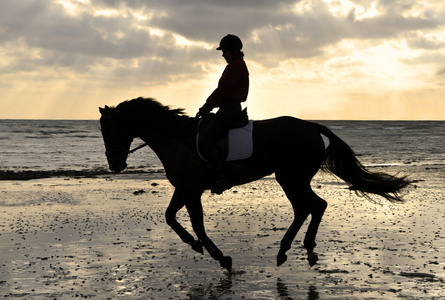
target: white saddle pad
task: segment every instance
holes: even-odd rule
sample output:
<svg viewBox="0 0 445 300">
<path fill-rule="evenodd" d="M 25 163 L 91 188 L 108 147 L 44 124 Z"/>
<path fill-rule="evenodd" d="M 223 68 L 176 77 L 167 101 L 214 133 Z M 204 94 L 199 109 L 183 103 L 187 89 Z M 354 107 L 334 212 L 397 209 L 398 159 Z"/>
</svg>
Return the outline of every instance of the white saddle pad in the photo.
<svg viewBox="0 0 445 300">
<path fill-rule="evenodd" d="M 253 130 L 253 121 L 250 120 L 247 125 L 241 128 L 230 129 L 228 133 L 228 153 L 227 157 L 225 161 L 243 160 L 249 158 L 253 153 L 253 140 L 252 136 Z M 201 154 L 198 146 L 199 134 L 197 135 L 196 144 L 197 152 L 201 159 L 206 160 Z"/>
</svg>

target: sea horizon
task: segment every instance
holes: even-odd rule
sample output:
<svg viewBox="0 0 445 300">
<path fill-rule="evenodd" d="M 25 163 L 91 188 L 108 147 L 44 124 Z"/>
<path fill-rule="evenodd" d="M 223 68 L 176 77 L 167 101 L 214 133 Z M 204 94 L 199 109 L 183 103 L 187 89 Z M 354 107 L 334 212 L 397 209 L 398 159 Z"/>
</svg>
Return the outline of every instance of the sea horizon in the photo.
<svg viewBox="0 0 445 300">
<path fill-rule="evenodd" d="M 2 154 L 0 158 L 0 171 L 16 172 L 29 171 L 86 171 L 91 173 L 109 170 L 105 155 L 105 150 L 98 120 L 67 120 L 45 119 L 0 119 L 0 148 Z M 317 120 L 315 121 L 328 127 L 348 144 L 356 153 L 363 164 L 369 166 L 402 165 L 426 165 L 445 164 L 445 155 L 442 148 L 443 140 L 445 136 L 445 121 L 403 121 L 385 120 L 381 121 L 357 120 Z M 128 170 L 144 172 L 163 167 L 153 150 L 147 147 L 130 155 L 128 159 Z M 137 138 L 133 141 L 132 148 L 144 142 Z"/>
</svg>

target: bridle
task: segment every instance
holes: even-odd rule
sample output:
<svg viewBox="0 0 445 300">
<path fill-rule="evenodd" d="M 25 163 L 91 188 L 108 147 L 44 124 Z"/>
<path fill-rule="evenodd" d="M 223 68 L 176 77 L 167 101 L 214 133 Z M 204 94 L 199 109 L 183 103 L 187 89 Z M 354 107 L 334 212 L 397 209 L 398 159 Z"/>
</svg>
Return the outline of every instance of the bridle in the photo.
<svg viewBox="0 0 445 300">
<path fill-rule="evenodd" d="M 102 128 L 100 128 L 105 141 L 105 137 L 111 135 L 110 132 L 117 133 L 112 135 L 117 136 L 116 140 L 118 141 L 112 144 L 116 144 L 115 148 L 111 148 L 107 147 L 105 153 L 107 157 L 111 157 L 114 154 L 120 154 L 123 156 L 127 157 L 132 153 L 148 145 L 147 144 L 147 143 L 142 144 L 128 151 L 123 150 L 126 148 L 123 145 L 123 144 L 121 136 L 124 135 L 120 129 L 116 125 L 111 116 L 108 115 L 107 118 L 111 126 L 110 130 L 105 130 Z"/>
</svg>

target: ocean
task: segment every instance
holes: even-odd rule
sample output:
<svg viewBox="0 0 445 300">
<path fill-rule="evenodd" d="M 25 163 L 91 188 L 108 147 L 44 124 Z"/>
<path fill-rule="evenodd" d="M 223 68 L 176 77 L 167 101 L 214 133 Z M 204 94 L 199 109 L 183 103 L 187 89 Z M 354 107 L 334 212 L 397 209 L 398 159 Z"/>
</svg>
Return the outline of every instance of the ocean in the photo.
<svg viewBox="0 0 445 300">
<path fill-rule="evenodd" d="M 0 173 L 10 172 L 25 172 L 29 173 L 46 171 L 65 172 L 69 171 L 86 172 L 104 172 L 108 170 L 103 141 L 98 120 L 0 120 Z M 445 121 L 315 121 L 327 126 L 351 146 L 363 164 L 368 166 L 403 165 L 445 165 L 445 153 L 443 149 L 445 133 Z M 162 164 L 150 148 L 146 147 L 130 155 L 128 162 L 128 171 L 143 172 L 155 169 L 162 169 Z M 144 142 L 136 138 L 131 147 L 136 147 Z"/>
</svg>

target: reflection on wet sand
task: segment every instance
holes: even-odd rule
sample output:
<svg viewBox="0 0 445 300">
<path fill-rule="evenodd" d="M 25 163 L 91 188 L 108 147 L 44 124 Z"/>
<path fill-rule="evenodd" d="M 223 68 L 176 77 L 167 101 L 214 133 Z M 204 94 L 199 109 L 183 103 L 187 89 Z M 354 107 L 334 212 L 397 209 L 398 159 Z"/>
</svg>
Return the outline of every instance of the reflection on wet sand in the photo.
<svg viewBox="0 0 445 300">
<path fill-rule="evenodd" d="M 292 299 L 289 295 L 289 293 L 287 285 L 279 278 L 277 278 L 277 291 L 280 299 L 287 300 Z"/>
<path fill-rule="evenodd" d="M 277 278 L 277 291 L 280 299 L 284 300 L 288 300 L 295 299 L 290 296 L 290 295 L 287 284 L 286 284 L 279 278 Z M 319 299 L 319 294 L 316 289 L 315 285 L 310 285 L 308 289 L 307 300 L 315 300 Z"/>
<path fill-rule="evenodd" d="M 309 285 L 308 296 L 308 300 L 312 300 L 319 299 L 319 295 L 316 289 L 316 287 L 311 285 L 310 287 Z"/>
<path fill-rule="evenodd" d="M 235 273 L 226 272 L 225 274 L 226 276 L 220 278 L 218 283 L 197 284 L 190 288 L 187 294 L 188 299 L 225 299 L 225 296 L 230 295 L 235 295 L 236 291 L 232 289 L 235 284 L 245 282 L 245 279 L 241 279 L 240 275 L 247 273 L 242 271 L 241 272 Z M 288 285 L 281 279 L 277 277 L 276 286 L 278 296 L 277 299 L 284 300 L 291 300 L 296 298 L 292 297 L 292 291 L 289 291 Z M 316 300 L 320 299 L 316 287 L 313 285 L 308 285 L 307 300 Z M 299 299 L 304 299 L 300 297 Z"/>
<path fill-rule="evenodd" d="M 219 299 L 223 296 L 228 294 L 232 294 L 236 293 L 232 290 L 234 276 L 235 277 L 237 275 L 231 272 L 226 272 L 226 276 L 221 278 L 217 284 L 210 283 L 206 284 L 200 284 L 193 286 L 187 294 L 188 299 Z"/>
</svg>

